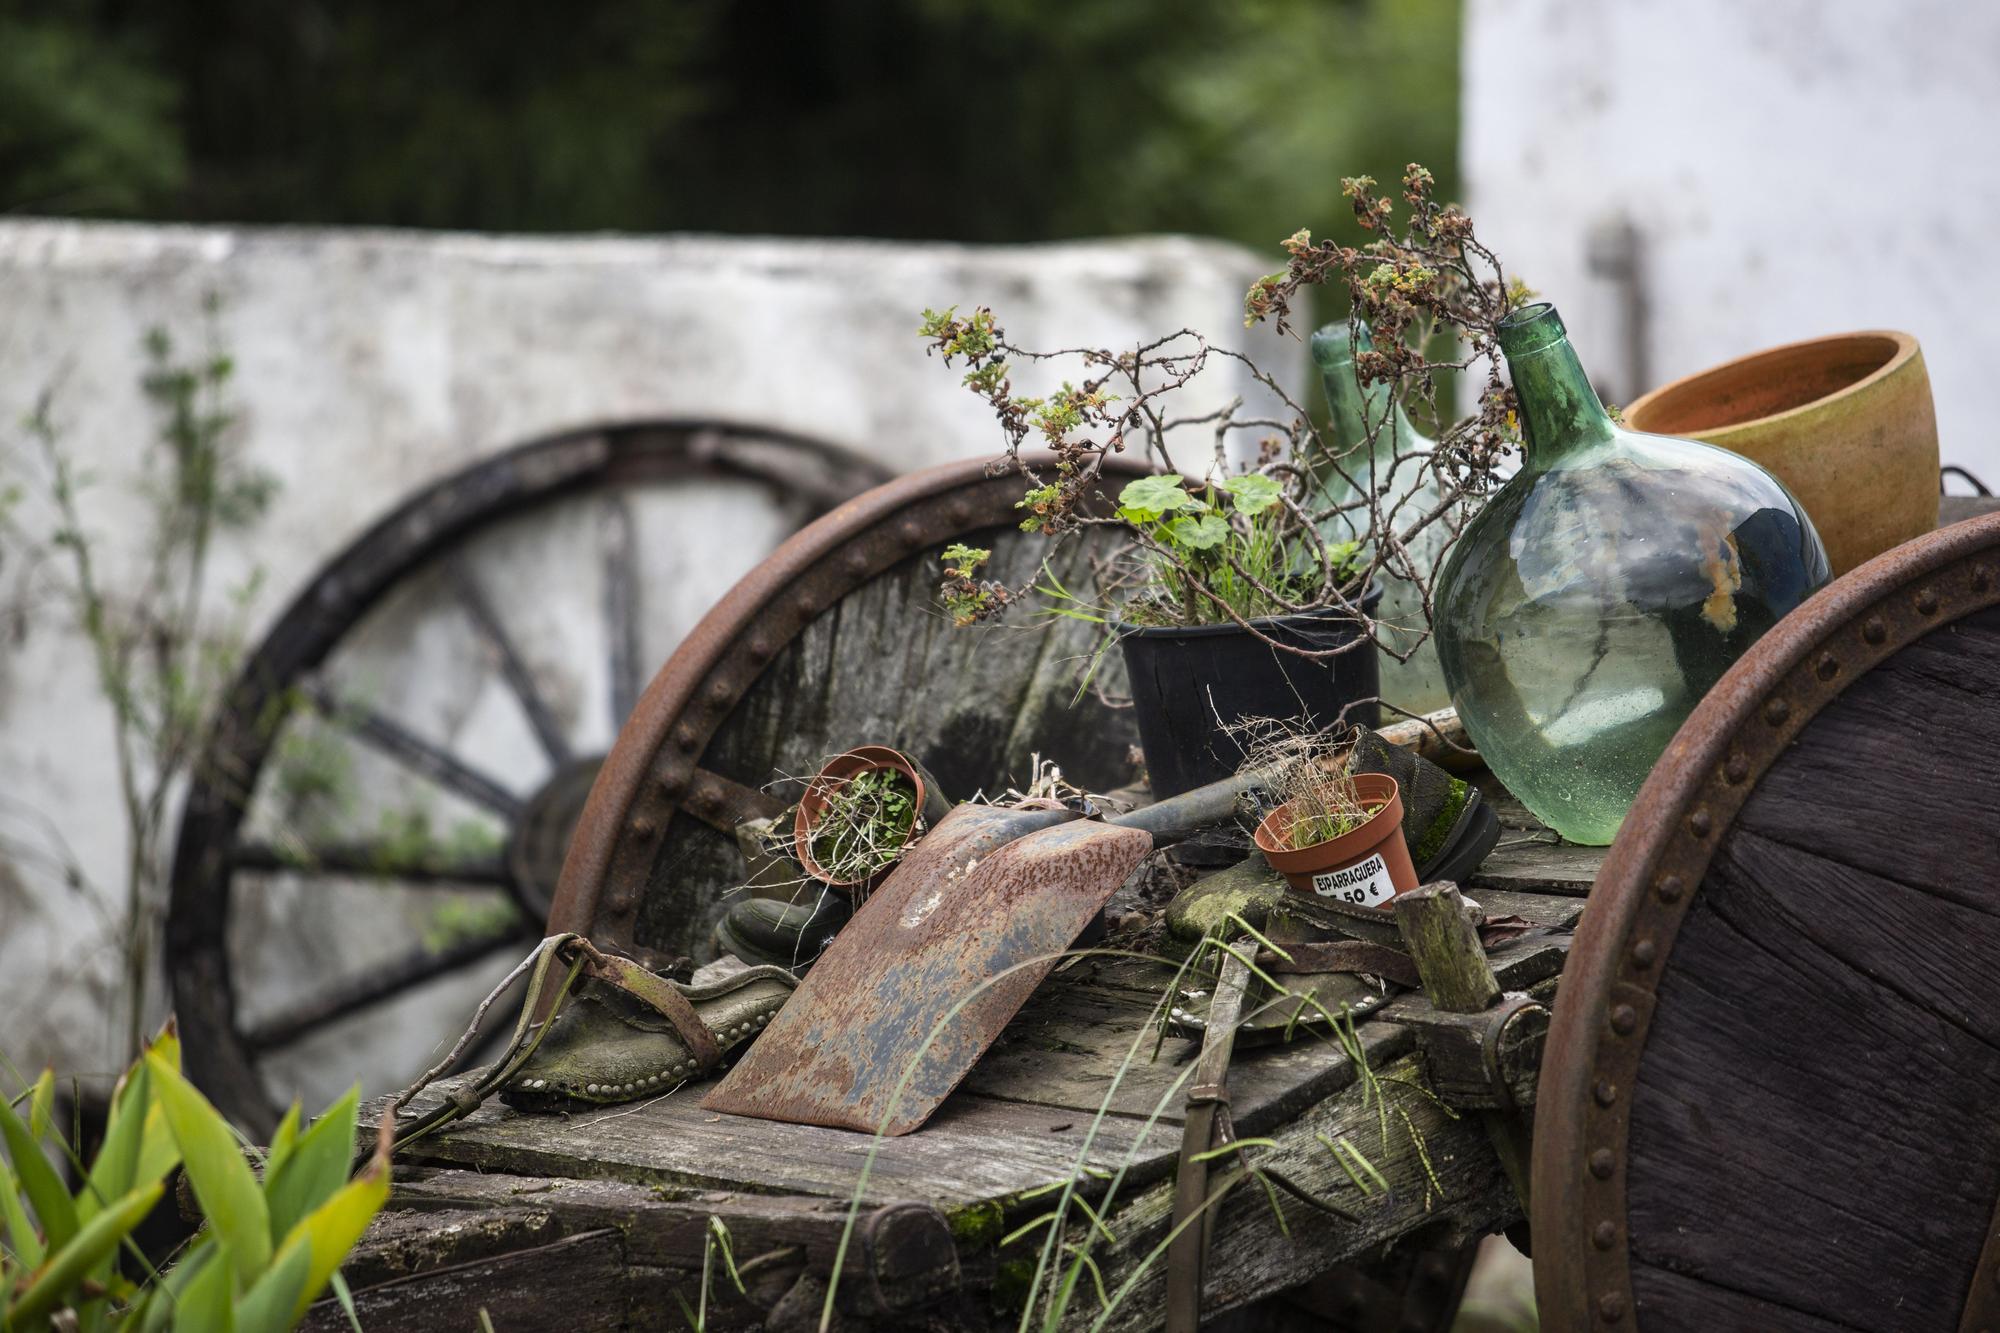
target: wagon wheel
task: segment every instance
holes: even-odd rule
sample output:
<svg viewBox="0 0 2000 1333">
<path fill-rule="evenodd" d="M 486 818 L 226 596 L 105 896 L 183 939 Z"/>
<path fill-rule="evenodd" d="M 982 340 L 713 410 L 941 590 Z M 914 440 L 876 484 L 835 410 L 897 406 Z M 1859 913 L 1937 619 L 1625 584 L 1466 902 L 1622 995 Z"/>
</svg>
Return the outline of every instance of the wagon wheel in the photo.
<svg viewBox="0 0 2000 1333">
<path fill-rule="evenodd" d="M 166 965 L 192 1076 L 221 1107 L 248 1128 L 269 1129 L 275 1103 L 363 1078 L 397 1083 L 421 1066 L 448 1025 L 433 1010 L 459 1015 L 545 919 L 569 831 L 607 745 L 636 700 L 644 665 L 660 660 L 712 596 L 799 525 L 883 477 L 883 471 L 820 443 L 778 432 L 707 422 L 660 422 L 570 433 L 522 445 L 440 481 L 411 498 L 322 568 L 249 657 L 211 728 L 185 805 L 173 868 Z M 682 526 L 693 519 L 730 540 L 688 543 Z"/>
<path fill-rule="evenodd" d="M 992 551 L 982 576 L 1014 586 L 1035 578 L 1043 563 L 1065 584 L 1089 583 L 1089 561 L 1116 540 L 1109 528 L 1087 527 L 1059 545 L 1019 531 L 1020 476 L 989 476 L 983 461 L 933 467 L 878 488 L 801 532 L 724 596 L 656 675 L 613 747 L 576 827 L 549 923 L 662 960 L 703 955 L 709 925 L 745 872 L 732 831 L 743 819 L 775 809 L 779 800 L 760 789 L 773 774 L 810 775 L 822 759 L 865 739 L 894 744 L 924 763 L 954 800 L 1030 782 L 1030 758 L 1038 752 L 1058 760 L 1073 781 L 1105 791 L 1130 781 L 1136 732 L 1128 711 L 1108 709 L 1092 691 L 1075 700 L 1080 664 L 1094 651 L 1095 627 L 1070 619 L 1027 630 L 1007 623 L 955 628 L 936 604 L 941 550 L 957 541 Z M 1113 459 L 1109 486 L 1146 470 L 1133 460 Z M 1112 654 L 1099 667 L 1100 680 L 1122 687 L 1122 667 Z"/>
<path fill-rule="evenodd" d="M 1539 1304 L 1546 1328 L 1568 1329 L 1979 1329 L 2000 1326 L 2000 1235 L 1994 1230 L 2000 1168 L 1993 1113 L 2000 1091 L 2000 843 L 1993 826 L 2000 797 L 2000 517 L 1986 517 L 1911 542 L 1846 575 L 1781 623 L 1734 667 L 1684 725 L 1639 796 L 1598 878 L 1563 977 L 1538 1098 L 1532 1211 Z"/>
<path fill-rule="evenodd" d="M 660 670 L 612 748 L 576 827 L 550 919 L 550 929 L 579 931 L 657 962 L 706 955 L 708 928 L 745 875 L 734 826 L 782 803 L 761 788 L 773 773 L 809 776 L 821 759 L 863 740 L 892 742 L 924 764 L 954 799 L 1026 785 L 1036 753 L 1054 760 L 1080 785 L 1104 791 L 1130 782 L 1137 733 L 1129 710 L 1109 707 L 1096 689 L 1079 694 L 1078 680 L 1099 636 L 1094 626 L 1066 618 L 1028 630 L 1000 625 L 955 628 L 936 605 L 940 551 L 955 541 L 991 550 L 983 575 L 1016 587 L 1044 567 L 1068 587 L 1089 586 L 1091 562 L 1119 540 L 1114 529 L 1087 528 L 1057 546 L 1019 531 L 1020 477 L 993 476 L 977 461 L 934 468 L 880 487 L 796 535 L 727 594 Z M 1448 1328 L 1473 1259 L 1473 1246 L 1405 1245 L 1325 1274 L 1311 1287 L 1313 1308 L 1335 1311 L 1339 1328 Z M 1123 693 L 1123 665 L 1114 653 L 1094 667 L 1104 696 Z M 1100 495 L 1146 469 L 1134 460 L 1112 459 Z"/>
</svg>

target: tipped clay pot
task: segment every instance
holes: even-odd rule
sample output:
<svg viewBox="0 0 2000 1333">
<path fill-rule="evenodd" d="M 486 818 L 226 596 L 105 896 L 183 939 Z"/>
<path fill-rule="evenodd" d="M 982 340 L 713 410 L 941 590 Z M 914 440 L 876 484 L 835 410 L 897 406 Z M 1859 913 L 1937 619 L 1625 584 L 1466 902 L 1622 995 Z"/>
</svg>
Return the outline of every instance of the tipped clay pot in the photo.
<svg viewBox="0 0 2000 1333">
<path fill-rule="evenodd" d="M 1823 541 L 1835 577 L 1938 526 L 1939 452 L 1931 389 L 1920 348 L 1912 335 L 1893 331 L 1864 331 L 1788 344 L 1748 355 L 1655 389 L 1625 408 L 1624 421 L 1632 430 L 1702 440 L 1748 457 L 1774 474 L 1803 506 Z"/>
</svg>

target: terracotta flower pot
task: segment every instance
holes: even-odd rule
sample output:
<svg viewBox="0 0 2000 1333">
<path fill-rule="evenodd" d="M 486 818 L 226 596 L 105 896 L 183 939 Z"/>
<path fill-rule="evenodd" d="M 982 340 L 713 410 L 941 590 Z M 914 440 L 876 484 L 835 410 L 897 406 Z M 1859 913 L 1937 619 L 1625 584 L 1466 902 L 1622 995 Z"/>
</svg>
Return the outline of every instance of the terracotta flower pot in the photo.
<svg viewBox="0 0 2000 1333">
<path fill-rule="evenodd" d="M 1911 334 L 1892 331 L 1866 331 L 1789 344 L 1752 354 L 1657 388 L 1625 408 L 1625 422 L 1635 430 L 1704 440 L 1748 457 L 1778 477 L 1803 506 L 1821 536 L 1836 576 L 1905 541 L 1932 531 L 1938 521 L 1939 451 L 1931 389 L 1920 348 Z"/>
<path fill-rule="evenodd" d="M 1342 835 L 1295 850 L 1285 845 L 1294 814 L 1293 801 L 1272 810 L 1258 826 L 1253 838 L 1267 862 L 1284 876 L 1294 891 L 1357 906 L 1386 907 L 1391 898 L 1418 886 L 1418 879 L 1402 831 L 1403 808 L 1396 780 L 1383 774 L 1360 774 L 1352 778 L 1362 804 L 1376 807 L 1361 825 Z"/>
<path fill-rule="evenodd" d="M 889 873 L 894 863 L 860 878 L 842 878 L 825 869 L 813 857 L 811 848 L 816 826 L 825 813 L 831 795 L 842 784 L 871 771 L 887 769 L 901 773 L 913 787 L 913 825 L 900 850 L 908 850 L 928 827 L 949 811 L 950 803 L 919 763 L 887 746 L 865 745 L 837 756 L 823 765 L 800 798 L 794 817 L 793 854 L 807 874 L 829 885 L 844 889 L 858 899 Z"/>
</svg>

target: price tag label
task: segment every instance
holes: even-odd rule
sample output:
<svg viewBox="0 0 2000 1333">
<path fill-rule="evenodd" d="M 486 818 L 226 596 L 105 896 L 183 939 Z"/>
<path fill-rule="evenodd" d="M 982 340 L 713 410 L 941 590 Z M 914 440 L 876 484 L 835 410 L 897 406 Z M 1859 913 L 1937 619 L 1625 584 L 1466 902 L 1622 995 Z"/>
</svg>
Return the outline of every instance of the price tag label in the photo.
<svg viewBox="0 0 2000 1333">
<path fill-rule="evenodd" d="M 1395 887 L 1384 859 L 1378 852 L 1346 868 L 1314 874 L 1312 883 L 1317 894 L 1346 903 L 1361 906 L 1380 906 L 1395 896 Z"/>
</svg>

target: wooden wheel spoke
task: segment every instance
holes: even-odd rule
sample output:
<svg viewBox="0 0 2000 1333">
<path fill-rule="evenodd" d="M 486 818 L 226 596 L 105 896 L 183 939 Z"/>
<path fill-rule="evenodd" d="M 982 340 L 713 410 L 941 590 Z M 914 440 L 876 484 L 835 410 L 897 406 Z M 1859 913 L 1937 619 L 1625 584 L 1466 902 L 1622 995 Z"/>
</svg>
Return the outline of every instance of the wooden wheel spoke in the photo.
<svg viewBox="0 0 2000 1333">
<path fill-rule="evenodd" d="M 485 959 L 501 949 L 522 944 L 531 934 L 518 920 L 453 943 L 438 952 L 420 947 L 290 1006 L 244 1031 L 242 1040 L 256 1055 L 288 1046 L 322 1028 Z"/>
<path fill-rule="evenodd" d="M 497 655 L 502 674 L 521 707 L 551 763 L 559 766 L 572 756 L 566 735 L 535 678 L 472 573 L 461 560 L 453 560 L 448 569 L 456 599 L 478 632 Z"/>
<path fill-rule="evenodd" d="M 521 812 L 521 801 L 496 780 L 464 763 L 449 753 L 415 735 L 400 724 L 367 708 L 340 702 L 323 683 L 315 682 L 307 687 L 308 694 L 320 714 L 412 772 L 462 796 L 512 822 Z"/>
<path fill-rule="evenodd" d="M 614 732 L 623 726 L 636 704 L 641 685 L 641 651 L 638 638 L 637 575 L 638 552 L 631 511 L 621 498 L 614 496 L 606 500 L 603 552 L 604 616 L 607 629 L 611 719 Z"/>
<path fill-rule="evenodd" d="M 233 847 L 229 861 L 233 869 L 253 872 L 386 879 L 413 885 L 506 887 L 508 873 L 498 854 L 468 859 L 452 859 L 446 856 L 413 855 L 385 844 L 369 842 L 338 843 L 293 850 L 261 842 L 243 842 Z"/>
</svg>

